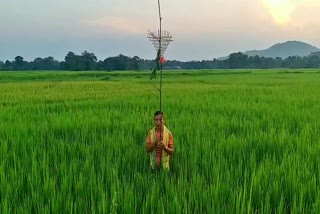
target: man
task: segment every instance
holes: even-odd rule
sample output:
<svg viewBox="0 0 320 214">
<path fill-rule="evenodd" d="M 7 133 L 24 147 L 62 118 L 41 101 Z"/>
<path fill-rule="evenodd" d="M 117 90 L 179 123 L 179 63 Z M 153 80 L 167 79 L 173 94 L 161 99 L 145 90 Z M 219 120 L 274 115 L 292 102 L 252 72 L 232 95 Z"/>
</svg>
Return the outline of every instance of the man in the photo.
<svg viewBox="0 0 320 214">
<path fill-rule="evenodd" d="M 150 166 L 153 170 L 155 167 L 158 169 L 162 168 L 168 170 L 170 169 L 170 157 L 174 152 L 173 136 L 169 129 L 164 125 L 165 120 L 163 112 L 159 111 L 157 111 L 154 115 L 154 121 L 155 127 L 148 132 L 148 135 L 146 139 L 146 152 L 151 154 L 150 155 Z"/>
</svg>

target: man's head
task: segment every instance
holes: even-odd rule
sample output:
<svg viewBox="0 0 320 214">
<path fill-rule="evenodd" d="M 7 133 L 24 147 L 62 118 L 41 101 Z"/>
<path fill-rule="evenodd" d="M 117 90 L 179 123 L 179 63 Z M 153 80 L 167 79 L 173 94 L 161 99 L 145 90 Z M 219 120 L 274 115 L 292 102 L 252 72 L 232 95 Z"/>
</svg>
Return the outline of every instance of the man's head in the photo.
<svg viewBox="0 0 320 214">
<path fill-rule="evenodd" d="M 163 112 L 159 111 L 157 111 L 156 113 L 155 111 L 154 117 L 154 121 L 155 125 L 157 128 L 161 128 L 164 124 L 164 116 Z"/>
</svg>

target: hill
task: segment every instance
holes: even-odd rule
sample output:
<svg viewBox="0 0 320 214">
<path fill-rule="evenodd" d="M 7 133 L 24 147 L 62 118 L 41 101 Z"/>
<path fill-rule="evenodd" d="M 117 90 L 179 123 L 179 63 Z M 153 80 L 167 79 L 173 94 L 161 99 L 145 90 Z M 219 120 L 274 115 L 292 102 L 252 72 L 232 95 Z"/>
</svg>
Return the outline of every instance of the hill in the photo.
<svg viewBox="0 0 320 214">
<path fill-rule="evenodd" d="M 298 41 L 286 41 L 288 42 L 280 43 L 276 44 L 267 49 L 263 50 L 250 50 L 243 53 L 249 56 L 253 56 L 257 55 L 262 57 L 271 57 L 275 58 L 277 57 L 286 58 L 290 56 L 307 56 L 314 52 L 316 52 L 320 51 L 320 49 L 307 43 L 302 42 Z"/>
</svg>

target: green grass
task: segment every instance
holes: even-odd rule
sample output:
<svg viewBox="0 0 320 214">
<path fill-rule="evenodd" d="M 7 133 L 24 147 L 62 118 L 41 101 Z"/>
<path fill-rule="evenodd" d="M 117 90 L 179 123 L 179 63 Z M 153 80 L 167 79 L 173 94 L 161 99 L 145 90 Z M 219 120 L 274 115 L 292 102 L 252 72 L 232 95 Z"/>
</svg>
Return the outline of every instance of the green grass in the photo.
<svg viewBox="0 0 320 214">
<path fill-rule="evenodd" d="M 148 131 L 153 125 L 153 114 L 159 107 L 158 92 L 154 86 L 156 82 L 148 79 L 151 72 L 0 72 L 0 213 L 58 213 L 62 210 L 67 213 L 166 213 L 320 213 L 319 179 L 320 175 L 320 74 L 318 70 L 196 70 L 192 71 L 165 71 L 163 90 L 163 107 L 167 125 L 174 135 L 175 151 L 171 164 L 172 172 L 155 174 L 148 171 L 148 156 L 145 152 L 145 139 Z"/>
</svg>

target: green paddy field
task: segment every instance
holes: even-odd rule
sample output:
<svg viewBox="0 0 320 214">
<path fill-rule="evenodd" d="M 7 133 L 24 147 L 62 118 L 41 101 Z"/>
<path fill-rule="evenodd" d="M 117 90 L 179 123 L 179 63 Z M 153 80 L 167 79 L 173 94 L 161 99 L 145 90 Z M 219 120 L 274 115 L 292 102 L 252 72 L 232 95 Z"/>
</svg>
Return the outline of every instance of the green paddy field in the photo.
<svg viewBox="0 0 320 214">
<path fill-rule="evenodd" d="M 159 93 L 155 86 L 158 80 L 149 80 L 150 72 L 60 72 L 0 72 L 0 213 L 214 213 L 320 213 L 320 69 L 308 70 L 212 70 L 164 71 L 163 88 L 163 110 L 166 116 L 166 125 L 174 134 L 175 153 L 172 158 L 170 173 L 152 173 L 148 167 L 148 156 L 145 151 L 145 140 L 148 130 L 153 127 L 153 113 L 159 109 Z"/>
</svg>

